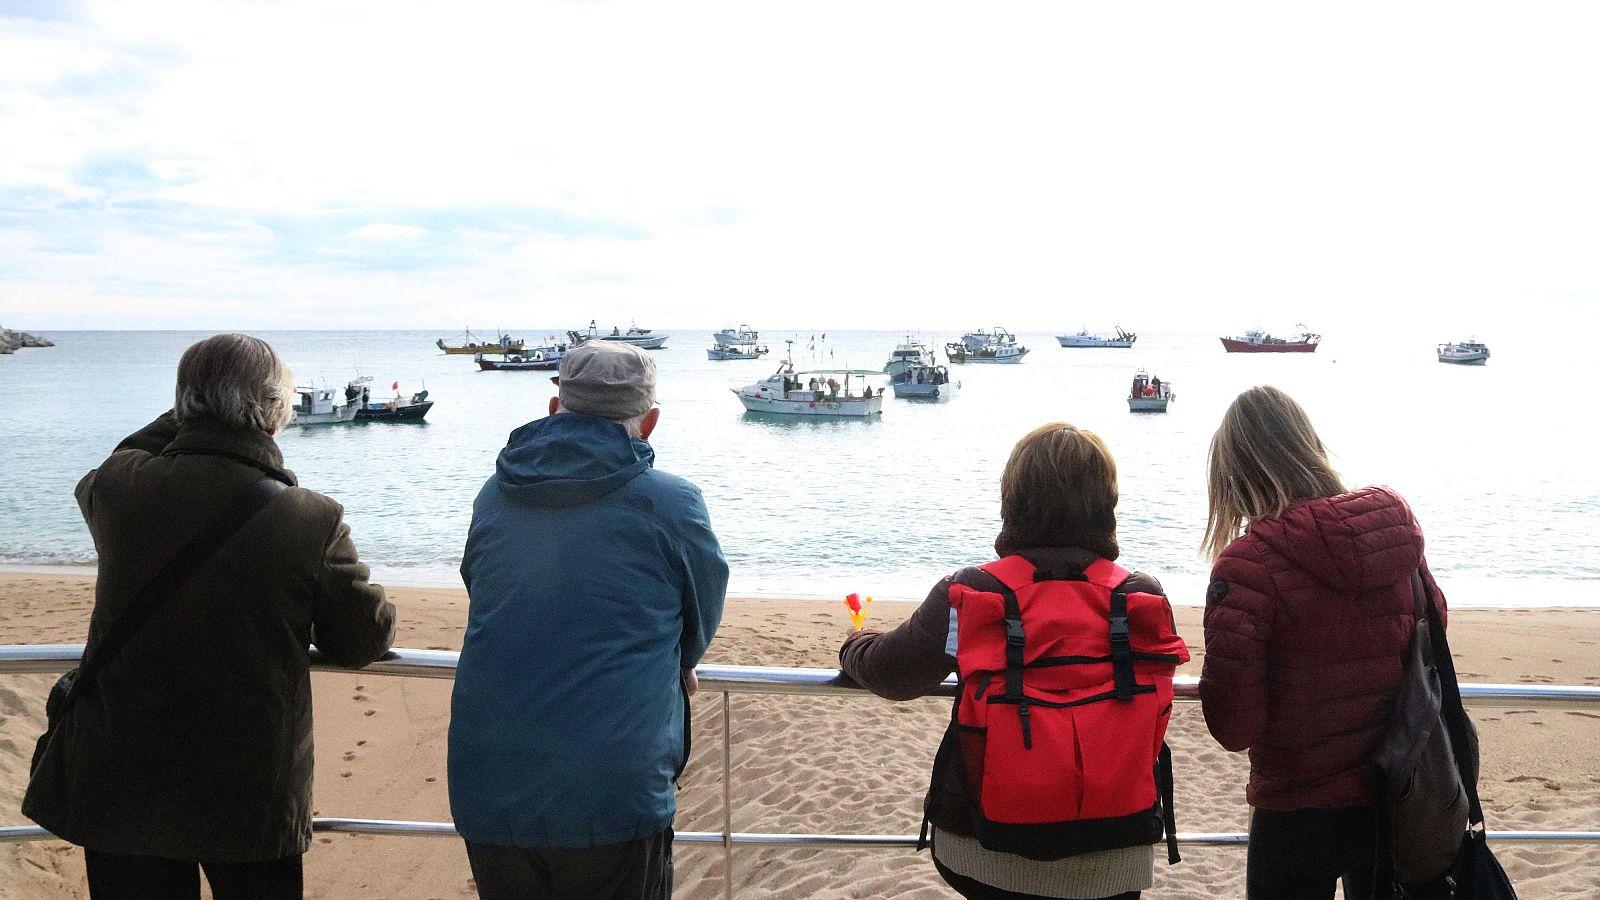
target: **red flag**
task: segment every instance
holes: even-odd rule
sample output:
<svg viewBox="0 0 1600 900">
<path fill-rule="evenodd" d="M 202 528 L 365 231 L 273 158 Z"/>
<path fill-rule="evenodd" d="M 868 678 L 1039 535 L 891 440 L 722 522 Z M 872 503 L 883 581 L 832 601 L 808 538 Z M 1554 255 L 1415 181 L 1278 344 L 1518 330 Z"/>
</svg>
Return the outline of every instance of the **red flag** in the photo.
<svg viewBox="0 0 1600 900">
<path fill-rule="evenodd" d="M 398 390 L 398 381 L 395 381 L 392 386 L 393 391 L 394 390 Z"/>
</svg>

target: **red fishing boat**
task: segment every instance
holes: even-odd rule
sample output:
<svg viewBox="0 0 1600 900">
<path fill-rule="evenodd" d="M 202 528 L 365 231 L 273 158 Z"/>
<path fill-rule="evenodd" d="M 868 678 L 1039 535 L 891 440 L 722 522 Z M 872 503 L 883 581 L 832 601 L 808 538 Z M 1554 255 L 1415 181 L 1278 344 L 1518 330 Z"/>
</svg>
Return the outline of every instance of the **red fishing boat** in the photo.
<svg viewBox="0 0 1600 900">
<path fill-rule="evenodd" d="M 1292 352 L 1307 353 L 1316 351 L 1321 335 L 1304 331 L 1294 338 L 1278 338 L 1258 329 L 1248 330 L 1243 336 L 1220 338 L 1226 352 L 1261 353 L 1288 353 Z"/>
</svg>

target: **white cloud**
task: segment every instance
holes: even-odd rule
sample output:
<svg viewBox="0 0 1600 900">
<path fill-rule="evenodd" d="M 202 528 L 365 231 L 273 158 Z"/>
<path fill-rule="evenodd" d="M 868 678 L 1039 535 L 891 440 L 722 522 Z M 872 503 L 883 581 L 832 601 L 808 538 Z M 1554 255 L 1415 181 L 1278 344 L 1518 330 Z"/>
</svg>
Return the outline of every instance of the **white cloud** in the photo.
<svg viewBox="0 0 1600 900">
<path fill-rule="evenodd" d="M 375 223 L 357 228 L 348 233 L 351 238 L 364 241 L 415 241 L 429 234 L 426 229 L 416 226 L 387 223 Z"/>
</svg>

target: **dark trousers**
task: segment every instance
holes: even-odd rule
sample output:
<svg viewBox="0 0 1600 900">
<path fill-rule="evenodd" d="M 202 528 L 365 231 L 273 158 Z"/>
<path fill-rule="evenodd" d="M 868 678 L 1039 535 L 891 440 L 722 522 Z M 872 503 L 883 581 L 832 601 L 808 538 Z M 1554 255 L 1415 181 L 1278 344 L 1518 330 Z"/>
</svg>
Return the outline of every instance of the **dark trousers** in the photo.
<svg viewBox="0 0 1600 900">
<path fill-rule="evenodd" d="M 300 900 L 303 896 L 302 855 L 296 855 L 269 861 L 238 863 L 197 862 L 160 857 L 109 853 L 85 848 L 85 859 L 90 897 L 94 900 L 198 900 L 201 896 L 200 873 L 203 869 L 215 900 Z"/>
<path fill-rule="evenodd" d="M 1249 900 L 1333 900 L 1338 883 L 1342 880 L 1345 900 L 1372 900 L 1375 858 L 1375 817 L 1371 807 L 1358 807 L 1328 810 L 1300 810 L 1289 812 L 1255 810 L 1252 815 L 1247 862 L 1247 889 Z"/>
<path fill-rule="evenodd" d="M 673 884 L 671 851 L 674 833 L 670 828 L 650 836 L 626 843 L 583 849 L 505 847 L 465 842 L 479 897 L 483 900 L 645 900 L 669 900 Z"/>
<path fill-rule="evenodd" d="M 934 863 L 938 872 L 944 880 L 967 900 L 1051 900 L 1040 895 L 1027 894 L 1009 891 L 994 887 L 954 872 L 946 867 L 935 858 Z M 1139 900 L 1142 892 L 1134 891 L 1107 897 L 1102 900 Z"/>
</svg>

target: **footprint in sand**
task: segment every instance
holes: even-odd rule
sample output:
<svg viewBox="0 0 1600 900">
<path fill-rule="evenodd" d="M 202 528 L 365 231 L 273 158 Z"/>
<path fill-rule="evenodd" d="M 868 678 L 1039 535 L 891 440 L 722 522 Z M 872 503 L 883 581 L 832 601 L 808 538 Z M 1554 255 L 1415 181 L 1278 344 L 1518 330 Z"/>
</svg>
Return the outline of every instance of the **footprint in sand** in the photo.
<svg viewBox="0 0 1600 900">
<path fill-rule="evenodd" d="M 343 760 L 348 762 L 355 760 L 356 754 L 352 751 L 347 751 L 342 757 Z"/>
<path fill-rule="evenodd" d="M 376 714 L 377 710 L 373 709 L 369 709 L 364 712 L 364 716 L 372 716 Z"/>
<path fill-rule="evenodd" d="M 367 741 L 363 739 L 356 742 L 356 746 L 360 747 L 366 745 Z"/>
<path fill-rule="evenodd" d="M 1567 715 L 1582 717 L 1592 719 L 1600 719 L 1600 714 L 1578 711 L 1566 711 Z"/>
<path fill-rule="evenodd" d="M 340 778 L 348 778 L 353 775 L 353 771 L 345 771 L 340 773 Z"/>
</svg>

